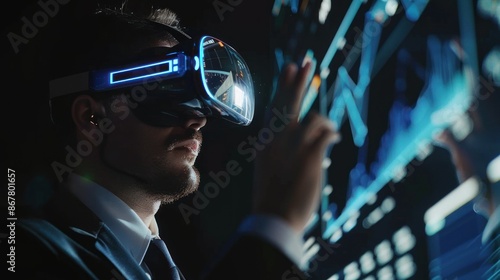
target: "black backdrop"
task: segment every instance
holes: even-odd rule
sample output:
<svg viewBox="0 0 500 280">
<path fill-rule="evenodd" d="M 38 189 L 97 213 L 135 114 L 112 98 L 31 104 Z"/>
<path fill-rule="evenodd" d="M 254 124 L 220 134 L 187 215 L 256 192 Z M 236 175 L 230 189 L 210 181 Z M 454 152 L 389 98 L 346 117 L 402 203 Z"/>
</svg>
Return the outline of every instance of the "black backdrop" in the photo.
<svg viewBox="0 0 500 280">
<path fill-rule="evenodd" d="M 178 264 L 188 279 L 195 279 L 202 267 L 224 243 L 249 211 L 250 207 L 252 163 L 247 161 L 247 157 L 236 152 L 238 145 L 257 133 L 262 114 L 269 97 L 274 73 L 274 58 L 270 44 L 272 24 L 271 11 L 273 0 L 185 0 L 181 1 L 163 0 L 138 1 L 130 1 L 130 5 L 151 5 L 170 8 L 180 16 L 182 25 L 190 30 L 207 33 L 228 42 L 244 56 L 251 69 L 256 89 L 256 117 L 252 126 L 240 128 L 229 128 L 217 123 L 210 123 L 205 127 L 203 148 L 197 163 L 201 173 L 200 191 L 205 192 L 210 183 L 214 182 L 210 172 L 218 173 L 225 170 L 227 162 L 235 160 L 243 169 L 239 175 L 230 177 L 229 185 L 207 200 L 201 200 L 192 195 L 161 209 L 158 215 L 161 235 L 166 240 Z M 49 165 L 53 160 L 53 140 L 48 111 L 47 86 L 41 62 L 53 36 L 57 36 L 58 26 L 90 11 L 99 3 L 106 5 L 121 1 L 104 1 L 69 0 L 60 5 L 59 10 L 24 43 L 15 50 L 8 38 L 9 33 L 21 34 L 24 16 L 31 21 L 34 14 L 40 11 L 39 1 L 31 0 L 4 4 L 3 15 L 4 25 L 3 56 L 7 66 L 3 75 L 2 91 L 5 132 L 2 138 L 7 168 L 16 169 L 17 187 L 16 199 L 20 216 L 23 204 L 38 205 L 54 190 L 49 185 L 54 175 Z M 371 115 L 369 122 L 371 157 L 375 154 L 380 138 L 387 126 L 389 110 L 394 98 L 393 87 L 395 65 L 393 57 L 371 85 L 371 91 L 378 96 L 371 100 Z M 349 126 L 343 126 L 344 141 L 333 150 L 337 164 L 332 169 L 335 180 L 335 201 L 341 205 L 345 202 L 349 172 L 356 162 L 356 152 L 349 137 Z M 433 2 L 433 7 L 426 18 L 433 20 L 418 25 L 415 34 L 425 33 L 430 26 L 447 34 L 450 18 L 448 1 Z M 447 152 L 440 150 L 435 155 L 437 163 L 445 163 L 448 175 L 421 172 L 414 176 L 432 176 L 432 180 L 446 186 L 455 184 Z M 482 26 L 484 19 L 477 18 L 476 32 L 479 42 L 491 42 L 493 37 L 500 38 L 490 25 Z M 337 26 L 341 20 L 348 4 L 343 3 L 332 7 L 331 21 Z M 188 223 L 179 208 L 183 206 L 199 211 L 189 217 Z M 408 38 L 406 46 L 420 46 L 422 42 L 419 37 Z M 491 44 L 480 44 L 479 52 L 480 56 L 490 49 Z M 417 83 L 414 91 L 418 94 L 422 85 Z M 1 206 L 7 208 L 5 199 Z M 416 94 L 410 102 L 415 102 Z"/>
<path fill-rule="evenodd" d="M 219 194 L 200 206 L 193 206 L 194 195 L 161 209 L 158 215 L 160 230 L 178 264 L 188 279 L 195 279 L 205 263 L 229 237 L 249 210 L 252 166 L 246 159 L 237 153 L 235 147 L 256 131 L 264 104 L 269 96 L 269 89 L 273 66 L 269 50 L 270 13 L 272 1 L 259 1 L 251 0 L 233 1 L 193 0 L 165 1 L 129 1 L 128 5 L 152 5 L 159 8 L 166 7 L 178 14 L 186 31 L 202 32 L 217 37 L 230 44 L 243 55 L 251 70 L 255 84 L 257 105 L 255 122 L 248 127 L 241 128 L 227 127 L 219 123 L 210 123 L 205 127 L 203 148 L 197 163 L 201 176 L 200 192 L 206 184 L 214 181 L 209 176 L 209 172 L 225 171 L 227 162 L 233 160 L 238 162 L 243 171 L 237 176 L 232 176 L 228 187 L 221 188 Z M 120 5 L 121 1 L 96 1 L 78 0 L 60 1 L 58 10 L 25 41 L 15 47 L 9 40 L 8 33 L 23 36 L 24 17 L 33 23 L 33 16 L 42 9 L 37 0 L 13 1 L 3 8 L 4 32 L 3 53 L 7 71 L 3 77 L 4 113 L 7 133 L 2 137 L 6 167 L 16 170 L 16 215 L 23 215 L 25 208 L 41 205 L 54 189 L 50 186 L 55 177 L 50 165 L 54 158 L 54 141 L 49 116 L 47 84 L 42 65 L 46 62 L 44 56 L 54 36 L 58 36 L 58 28 L 66 22 L 93 10 L 98 5 Z M 200 210 L 186 220 L 178 208 L 181 204 Z M 1 206 L 8 207 L 5 200 Z"/>
</svg>

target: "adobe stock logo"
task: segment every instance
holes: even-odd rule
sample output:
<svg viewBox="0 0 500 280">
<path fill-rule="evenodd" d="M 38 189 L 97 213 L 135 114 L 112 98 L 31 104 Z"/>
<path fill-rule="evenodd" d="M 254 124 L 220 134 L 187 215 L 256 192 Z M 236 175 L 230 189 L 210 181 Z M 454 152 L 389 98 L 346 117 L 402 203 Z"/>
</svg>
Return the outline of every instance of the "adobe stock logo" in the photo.
<svg viewBox="0 0 500 280">
<path fill-rule="evenodd" d="M 212 4 L 221 22 L 224 20 L 224 13 L 229 12 L 233 12 L 235 7 L 239 5 L 244 1 L 242 0 L 213 0 Z"/>
<path fill-rule="evenodd" d="M 25 45 L 29 43 L 29 40 L 34 38 L 38 34 L 39 30 L 47 25 L 49 21 L 49 19 L 55 17 L 58 13 L 60 9 L 60 5 L 64 5 L 68 4 L 71 0 L 46 0 L 48 1 L 39 0 L 37 3 L 40 9 L 33 13 L 31 19 L 24 16 L 20 19 L 23 24 L 20 31 L 20 35 L 13 32 L 8 32 L 7 37 L 15 53 L 15 54 L 19 53 L 19 48 L 21 44 Z"/>
</svg>

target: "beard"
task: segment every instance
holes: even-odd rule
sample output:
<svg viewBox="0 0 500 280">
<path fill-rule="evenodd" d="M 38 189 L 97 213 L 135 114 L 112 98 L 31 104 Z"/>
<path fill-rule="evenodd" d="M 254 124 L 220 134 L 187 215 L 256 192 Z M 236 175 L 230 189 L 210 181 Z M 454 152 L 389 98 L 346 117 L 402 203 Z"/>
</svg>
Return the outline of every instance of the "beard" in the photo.
<svg viewBox="0 0 500 280">
<path fill-rule="evenodd" d="M 150 182 L 142 185 L 143 190 L 157 199 L 162 201 L 163 204 L 171 203 L 191 194 L 197 190 L 200 182 L 200 174 L 197 168 L 193 166 L 190 167 L 174 168 L 167 171 L 164 170 L 160 176 L 157 176 L 155 182 Z"/>
<path fill-rule="evenodd" d="M 197 155 L 187 151 L 174 149 L 179 142 L 194 139 L 199 141 L 201 148 L 202 136 L 200 131 L 189 131 L 182 135 L 178 135 L 167 139 L 164 145 L 165 151 L 156 156 L 150 158 L 146 161 L 150 161 L 149 167 L 143 167 L 142 172 L 138 172 L 136 168 L 122 166 L 117 162 L 112 162 L 107 159 L 103 148 L 100 155 L 101 161 L 111 169 L 134 180 L 136 187 L 156 200 L 160 200 L 164 204 L 171 203 L 184 197 L 196 191 L 200 182 L 200 172 L 194 165 Z M 104 142 L 105 147 L 107 142 L 105 137 Z"/>
<path fill-rule="evenodd" d="M 156 197 L 161 200 L 164 204 L 173 202 L 191 194 L 197 190 L 200 182 L 200 172 L 193 164 L 185 164 L 185 162 L 194 162 L 197 156 L 188 152 L 187 153 L 183 151 L 179 156 L 173 159 L 161 157 L 157 158 L 155 166 L 161 167 L 156 170 L 155 181 L 144 185 L 144 190 L 151 195 Z M 198 152 L 202 142 L 202 133 L 194 130 L 182 135 L 168 139 L 165 144 L 167 151 L 173 151 L 175 146 L 182 141 L 194 139 L 200 142 L 200 146 Z"/>
</svg>

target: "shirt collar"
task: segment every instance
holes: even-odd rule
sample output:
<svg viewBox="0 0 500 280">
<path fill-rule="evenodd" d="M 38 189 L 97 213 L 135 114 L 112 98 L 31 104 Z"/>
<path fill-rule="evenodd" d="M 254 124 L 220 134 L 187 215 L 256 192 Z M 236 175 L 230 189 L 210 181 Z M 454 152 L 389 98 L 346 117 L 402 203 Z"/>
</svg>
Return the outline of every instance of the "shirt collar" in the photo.
<svg viewBox="0 0 500 280">
<path fill-rule="evenodd" d="M 68 176 L 68 188 L 73 194 L 105 223 L 122 244 L 131 254 L 138 264 L 141 264 L 152 237 L 158 236 L 158 230 L 155 219 L 153 220 L 152 227 L 153 233 L 143 222 L 134 210 L 129 207 L 124 201 L 105 188 L 85 177 L 73 173 Z"/>
</svg>

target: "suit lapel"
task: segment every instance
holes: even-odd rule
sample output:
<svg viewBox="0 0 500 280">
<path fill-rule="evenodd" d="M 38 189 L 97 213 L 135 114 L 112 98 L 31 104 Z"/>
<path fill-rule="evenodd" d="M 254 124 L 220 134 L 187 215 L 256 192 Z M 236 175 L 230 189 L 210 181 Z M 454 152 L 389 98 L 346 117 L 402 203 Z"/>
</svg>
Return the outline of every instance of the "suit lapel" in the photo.
<svg viewBox="0 0 500 280">
<path fill-rule="evenodd" d="M 71 193 L 67 190 L 63 190 L 57 194 L 49 204 L 47 209 L 47 213 L 50 219 L 62 229 L 68 229 L 68 235 L 72 236 L 76 242 L 90 246 L 94 246 L 96 250 L 106 257 L 115 267 L 117 272 L 111 271 L 112 274 L 118 276 L 115 278 L 120 279 L 120 274 L 126 276 L 127 279 L 142 279 L 147 280 L 149 279 L 142 268 L 136 262 L 111 231 L 98 217 Z"/>
<path fill-rule="evenodd" d="M 107 257 L 123 275 L 127 275 L 127 278 L 134 279 L 142 279 L 146 280 L 150 279 L 146 275 L 144 271 L 136 262 L 131 255 L 123 246 L 117 239 L 107 226 L 103 224 L 103 225 L 97 236 L 95 245 L 97 249 Z"/>
</svg>

